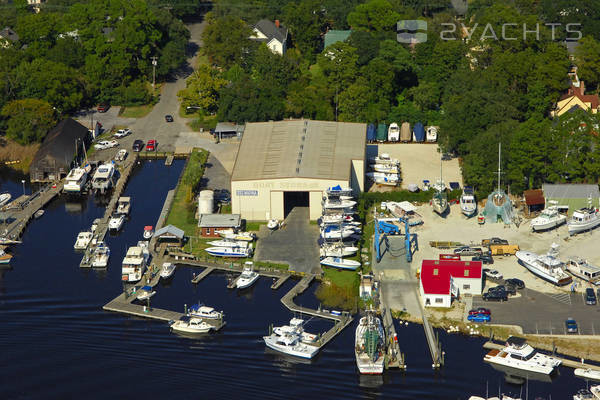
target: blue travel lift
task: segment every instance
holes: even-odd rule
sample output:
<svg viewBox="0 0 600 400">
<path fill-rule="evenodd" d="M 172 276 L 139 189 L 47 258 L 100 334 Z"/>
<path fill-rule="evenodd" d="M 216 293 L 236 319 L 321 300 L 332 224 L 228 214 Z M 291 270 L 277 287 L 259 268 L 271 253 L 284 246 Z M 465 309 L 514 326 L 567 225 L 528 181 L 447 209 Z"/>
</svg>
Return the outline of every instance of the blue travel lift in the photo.
<svg viewBox="0 0 600 400">
<path fill-rule="evenodd" d="M 380 221 L 376 216 L 374 221 L 375 227 L 375 239 L 374 244 L 376 252 L 376 256 L 377 262 L 380 262 L 382 257 L 381 245 L 385 240 L 387 235 L 402 235 L 400 229 L 397 225 L 384 221 Z M 409 229 L 409 221 L 405 218 L 398 218 L 398 222 L 404 223 L 405 227 L 405 240 L 406 256 L 407 262 L 411 262 L 413 250 L 412 245 L 414 241 L 414 251 L 418 250 L 418 244 L 415 235 L 411 237 Z"/>
</svg>

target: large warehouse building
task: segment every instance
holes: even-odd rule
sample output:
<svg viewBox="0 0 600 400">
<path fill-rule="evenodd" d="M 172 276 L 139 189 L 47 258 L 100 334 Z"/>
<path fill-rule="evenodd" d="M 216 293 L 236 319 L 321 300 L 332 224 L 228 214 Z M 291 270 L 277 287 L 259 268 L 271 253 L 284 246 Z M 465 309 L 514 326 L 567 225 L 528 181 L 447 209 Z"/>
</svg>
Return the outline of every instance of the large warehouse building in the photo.
<svg viewBox="0 0 600 400">
<path fill-rule="evenodd" d="M 304 120 L 286 120 L 273 122 L 247 123 L 232 174 L 231 190 L 232 194 L 232 212 L 241 214 L 242 218 L 250 220 L 284 219 L 294 206 L 310 207 L 310 219 L 314 220 L 322 215 L 322 198 L 326 189 L 333 186 L 351 187 L 356 195 L 364 190 L 364 180 L 366 141 L 366 124 Z"/>
</svg>

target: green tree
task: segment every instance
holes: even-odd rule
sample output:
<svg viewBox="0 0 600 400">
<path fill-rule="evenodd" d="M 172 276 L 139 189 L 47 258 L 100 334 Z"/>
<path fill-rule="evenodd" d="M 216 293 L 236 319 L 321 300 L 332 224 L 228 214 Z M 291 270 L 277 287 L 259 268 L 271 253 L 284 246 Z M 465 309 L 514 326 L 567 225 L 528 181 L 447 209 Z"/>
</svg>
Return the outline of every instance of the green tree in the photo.
<svg viewBox="0 0 600 400">
<path fill-rule="evenodd" d="M 586 36 L 579 41 L 579 45 L 576 50 L 576 57 L 579 77 L 587 82 L 591 86 L 595 86 L 598 90 L 600 87 L 600 42 L 589 36 Z"/>
<path fill-rule="evenodd" d="M 357 63 L 358 57 L 356 49 L 344 42 L 337 42 L 328 47 L 324 52 L 317 57 L 317 62 L 330 84 L 340 92 L 350 85 L 356 78 L 358 72 Z"/>
<path fill-rule="evenodd" d="M 389 1 L 385 0 L 370 0 L 365 3 L 357 5 L 354 10 L 348 14 L 348 23 L 353 29 L 358 30 L 376 31 L 378 32 L 387 31 L 394 28 L 398 20 L 401 20 L 401 15 L 395 11 Z"/>
<path fill-rule="evenodd" d="M 217 69 L 212 68 L 205 64 L 201 64 L 197 70 L 186 80 L 186 88 L 177 93 L 183 107 L 200 107 L 206 112 L 212 113 L 216 111 L 219 99 L 219 92 L 223 86 L 227 85 L 227 80 L 223 79 Z"/>
<path fill-rule="evenodd" d="M 0 113 L 9 120 L 7 122 L 6 135 L 7 137 L 21 144 L 28 144 L 41 141 L 47 133 L 56 123 L 54 110 L 51 105 L 42 100 L 34 99 L 23 99 L 12 101 L 5 105 Z"/>
<path fill-rule="evenodd" d="M 323 6 L 321 0 L 302 0 L 296 3 L 289 3 L 285 8 L 285 20 L 289 27 L 292 40 L 304 57 L 310 60 L 314 60 L 314 54 L 320 52 L 322 47 L 322 34 L 325 30 L 326 26 L 326 22 L 324 14 L 322 10 Z"/>
<path fill-rule="evenodd" d="M 245 56 L 255 45 L 250 38 L 252 31 L 246 23 L 240 19 L 229 16 L 219 18 L 215 18 L 211 13 L 207 13 L 207 25 L 202 35 L 203 41 L 203 48 L 205 53 L 213 63 L 223 67 L 235 63 L 242 62 Z"/>
</svg>

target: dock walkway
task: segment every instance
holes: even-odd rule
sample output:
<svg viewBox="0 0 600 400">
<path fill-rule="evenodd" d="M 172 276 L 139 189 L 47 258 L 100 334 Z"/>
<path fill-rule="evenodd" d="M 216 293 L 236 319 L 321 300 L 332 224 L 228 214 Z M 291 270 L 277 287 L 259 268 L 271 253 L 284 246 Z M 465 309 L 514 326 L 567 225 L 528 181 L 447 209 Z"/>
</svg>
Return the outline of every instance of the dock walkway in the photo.
<svg viewBox="0 0 600 400">
<path fill-rule="evenodd" d="M 423 325 L 427 341 L 430 351 L 432 359 L 432 368 L 439 368 L 444 364 L 444 360 L 443 353 L 441 350 L 441 345 L 436 334 L 435 333 L 424 312 L 423 311 L 422 317 L 423 321 Z"/>
<path fill-rule="evenodd" d="M 380 310 L 383 318 L 383 323 L 387 339 L 386 349 L 387 353 L 387 362 L 386 364 L 387 368 L 398 368 L 405 369 L 406 367 L 403 353 L 401 352 L 390 308 L 384 303 L 382 293 L 383 289 L 381 285 L 379 286 L 380 306 Z"/>
</svg>

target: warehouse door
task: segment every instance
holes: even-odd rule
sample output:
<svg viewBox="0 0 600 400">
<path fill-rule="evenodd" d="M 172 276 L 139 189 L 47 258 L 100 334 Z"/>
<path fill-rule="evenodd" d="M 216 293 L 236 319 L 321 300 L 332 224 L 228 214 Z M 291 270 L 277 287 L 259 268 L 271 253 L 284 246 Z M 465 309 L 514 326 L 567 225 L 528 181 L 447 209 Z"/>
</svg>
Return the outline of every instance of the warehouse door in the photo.
<svg viewBox="0 0 600 400">
<path fill-rule="evenodd" d="M 290 192 L 284 192 L 284 219 L 291 212 L 293 208 L 298 207 L 304 207 L 309 208 L 309 192 L 305 191 L 292 191 Z"/>
</svg>

